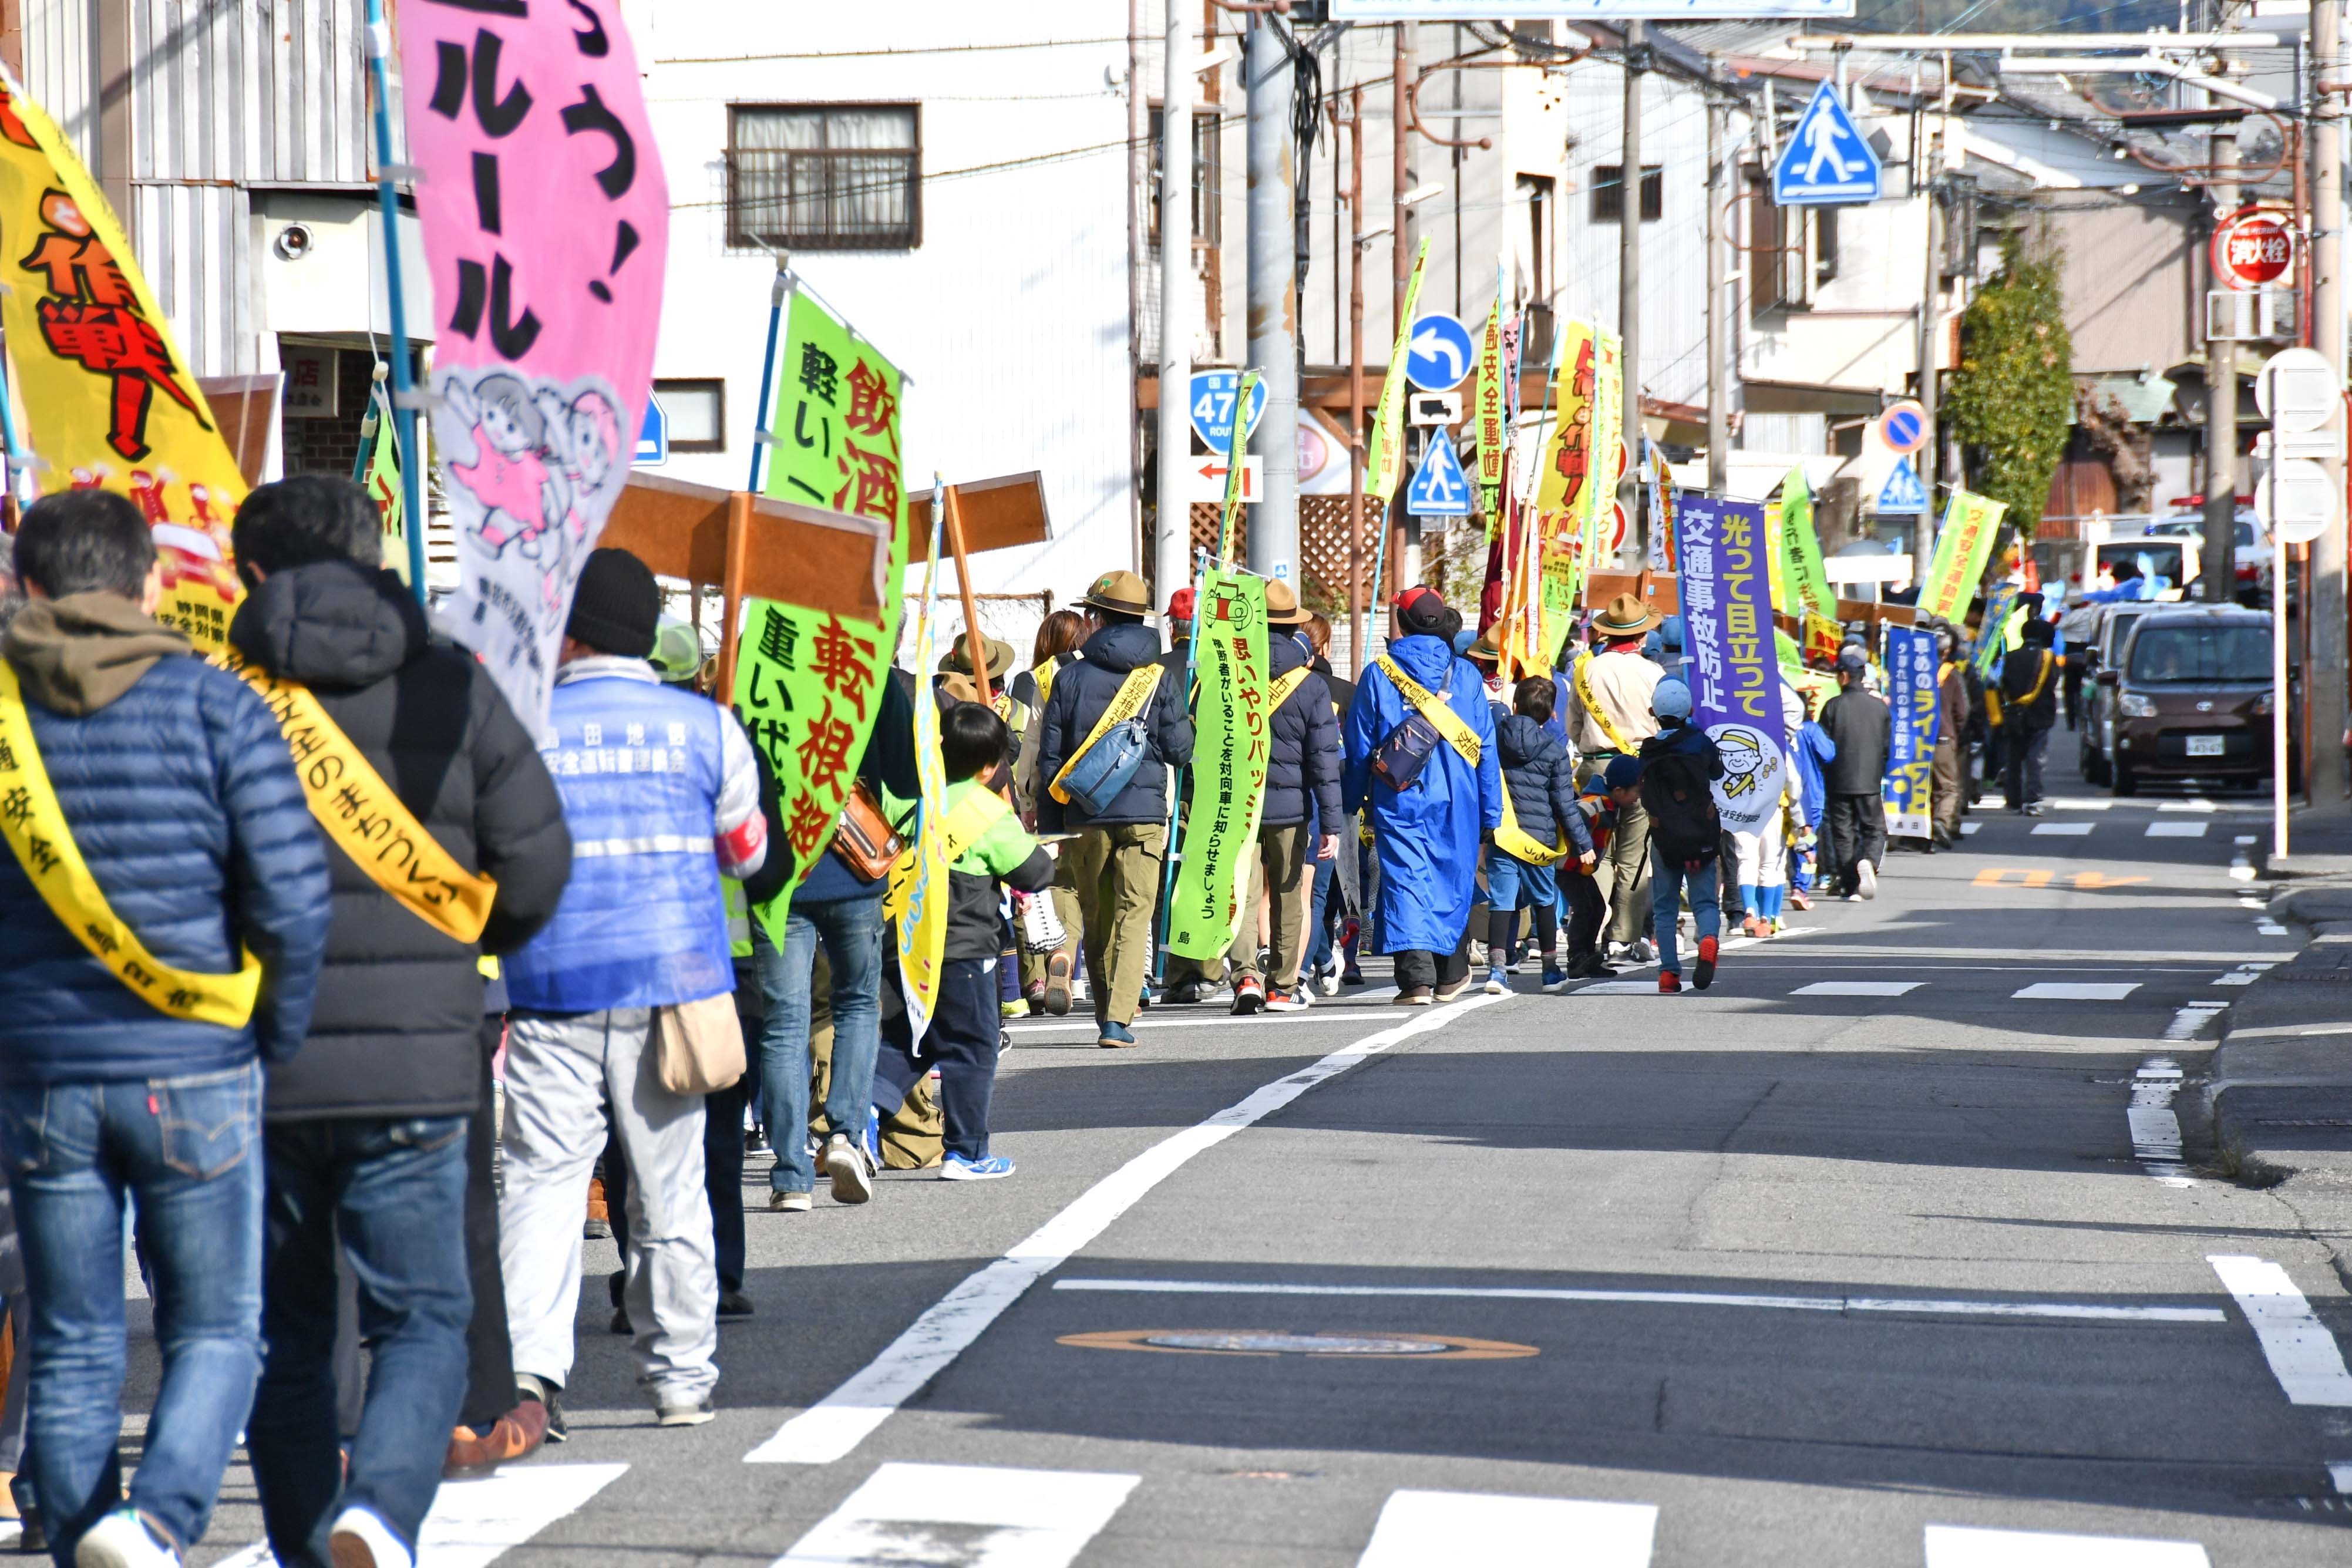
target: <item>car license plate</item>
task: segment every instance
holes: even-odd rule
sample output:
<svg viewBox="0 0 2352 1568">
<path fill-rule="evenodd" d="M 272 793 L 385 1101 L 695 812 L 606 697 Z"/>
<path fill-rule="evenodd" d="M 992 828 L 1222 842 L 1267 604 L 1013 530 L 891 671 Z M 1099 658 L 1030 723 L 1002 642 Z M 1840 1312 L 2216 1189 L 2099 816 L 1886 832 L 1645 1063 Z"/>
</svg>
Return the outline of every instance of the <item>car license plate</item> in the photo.
<svg viewBox="0 0 2352 1568">
<path fill-rule="evenodd" d="M 2186 754 L 2191 758 L 2221 756 L 2224 752 L 2224 737 L 2218 735 L 2192 735 L 2186 738 L 2187 745 Z"/>
</svg>

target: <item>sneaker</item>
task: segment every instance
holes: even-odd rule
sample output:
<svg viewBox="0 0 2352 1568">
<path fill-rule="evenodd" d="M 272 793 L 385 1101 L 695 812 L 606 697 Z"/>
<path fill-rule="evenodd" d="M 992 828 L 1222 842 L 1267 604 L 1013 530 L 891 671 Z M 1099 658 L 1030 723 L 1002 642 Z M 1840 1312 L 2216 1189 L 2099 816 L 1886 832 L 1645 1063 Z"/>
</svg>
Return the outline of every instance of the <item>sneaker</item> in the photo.
<svg viewBox="0 0 2352 1568">
<path fill-rule="evenodd" d="M 1433 993 L 1430 987 L 1423 986 L 1399 987 L 1398 993 L 1392 1000 L 1392 1005 L 1402 1006 L 1431 1006 L 1433 1000 Z"/>
<path fill-rule="evenodd" d="M 1873 865 L 1865 859 L 1858 862 L 1856 868 L 1856 891 L 1860 898 L 1865 900 L 1874 899 L 1877 889 L 1877 875 Z"/>
<path fill-rule="evenodd" d="M 1595 950 L 1573 957 L 1567 967 L 1566 975 L 1570 980 L 1613 976 L 1618 971 L 1603 960 L 1599 951 Z"/>
<path fill-rule="evenodd" d="M 719 1320 L 744 1320 L 755 1315 L 755 1305 L 742 1290 L 721 1290 L 718 1303 L 717 1315 Z"/>
<path fill-rule="evenodd" d="M 584 1220 L 583 1233 L 583 1239 L 612 1239 L 614 1235 L 607 1218 L 592 1215 Z"/>
<path fill-rule="evenodd" d="M 813 1209 L 813 1193 L 806 1191 L 771 1191 L 768 1206 L 771 1212 L 785 1212 L 806 1213 Z"/>
<path fill-rule="evenodd" d="M 1436 986 L 1432 994 L 1433 999 L 1436 1004 L 1446 1004 L 1457 999 L 1467 992 L 1471 984 L 1470 975 L 1466 973 L 1458 980 Z"/>
<path fill-rule="evenodd" d="M 1502 968 L 1491 968 L 1484 987 L 1486 993 L 1491 994 L 1507 994 L 1511 989 L 1507 970 Z"/>
<path fill-rule="evenodd" d="M 1864 901 L 1864 897 L 1860 891 L 1844 894 L 1844 902 L 1858 903 Z"/>
<path fill-rule="evenodd" d="M 874 1194 L 872 1167 L 864 1149 L 852 1142 L 846 1134 L 835 1132 L 827 1141 L 824 1151 L 824 1168 L 832 1184 L 832 1195 L 837 1204 L 860 1205 L 869 1201 Z"/>
<path fill-rule="evenodd" d="M 336 1518 L 330 1535 L 330 1558 L 335 1568 L 414 1568 L 414 1554 L 383 1520 L 373 1510 L 358 1505 L 344 1508 Z"/>
<path fill-rule="evenodd" d="M 1173 984 L 1164 994 L 1164 1001 L 1171 1005 L 1192 1005 L 1201 1001 L 1205 988 L 1203 983 L 1196 980 L 1187 980 Z"/>
<path fill-rule="evenodd" d="M 1103 1020 L 1098 1025 L 1098 1047 L 1102 1048 L 1124 1048 L 1135 1047 L 1139 1043 L 1128 1026 Z"/>
<path fill-rule="evenodd" d="M 1016 1168 L 1013 1162 L 1004 1156 L 990 1156 L 976 1161 L 950 1152 L 944 1158 L 939 1173 L 939 1180 L 966 1182 L 999 1179 L 1013 1174 Z"/>
<path fill-rule="evenodd" d="M 1811 899 L 1803 890 L 1792 889 L 1788 896 L 1790 906 L 1800 910 L 1810 910 L 1813 906 Z"/>
<path fill-rule="evenodd" d="M 1467 954 L 1470 963 L 1474 968 L 1488 964 L 1488 944 L 1473 939 L 1468 944 Z"/>
<path fill-rule="evenodd" d="M 1243 976 L 1235 989 L 1230 1012 L 1234 1016 L 1249 1016 L 1263 1010 L 1266 1005 L 1266 992 L 1263 982 L 1255 976 Z"/>
<path fill-rule="evenodd" d="M 715 1411 L 708 1396 L 689 1405 L 662 1405 L 656 1406 L 656 1425 L 663 1427 L 680 1427 L 705 1425 L 715 1419 Z"/>
<path fill-rule="evenodd" d="M 535 1451 L 547 1436 L 547 1411 L 538 1400 L 524 1400 L 483 1431 L 457 1427 L 445 1458 L 444 1479 L 450 1479 L 488 1470 L 502 1464 L 517 1461 Z"/>
<path fill-rule="evenodd" d="M 518 1405 L 535 1405 L 540 1407 L 539 1423 L 542 1426 L 545 1443 L 559 1444 L 569 1440 L 568 1427 L 561 1403 L 561 1389 L 530 1374 L 520 1374 L 517 1380 Z"/>
<path fill-rule="evenodd" d="M 1341 972 L 1337 964 L 1328 965 L 1318 976 L 1318 984 L 1322 995 L 1328 998 L 1337 996 L 1342 983 Z"/>
<path fill-rule="evenodd" d="M 1627 952 L 1628 960 L 1636 964 L 1644 964 L 1655 961 L 1658 955 L 1654 942 L 1649 938 L 1643 937 L 1631 943 Z"/>
<path fill-rule="evenodd" d="M 1030 1009 L 1025 999 L 1000 1001 L 1000 1016 L 1003 1019 L 1010 1019 L 1026 1016 Z"/>
<path fill-rule="evenodd" d="M 1753 939 L 1760 938 L 1764 933 L 1764 921 L 1759 917 L 1750 914 L 1742 921 L 1742 931 L 1745 936 Z"/>
<path fill-rule="evenodd" d="M 101 1516 L 81 1538 L 75 1550 L 74 1568 L 177 1568 L 182 1561 L 180 1553 L 158 1536 L 135 1509 L 126 1506 Z"/>
<path fill-rule="evenodd" d="M 2024 815 L 2037 817 L 2046 815 L 2046 806 L 2039 800 L 2027 805 L 2024 808 Z"/>
<path fill-rule="evenodd" d="M 1665 994 L 1678 994 L 1682 988 L 1679 975 L 1675 971 L 1661 970 L 1658 987 L 1660 993 Z"/>
<path fill-rule="evenodd" d="M 1542 990 L 1548 994 L 1556 994 L 1568 984 L 1569 977 L 1566 972 L 1555 966 L 1547 965 L 1542 972 Z"/>
<path fill-rule="evenodd" d="M 770 1145 L 763 1128 L 754 1127 L 747 1130 L 745 1136 L 745 1152 L 747 1156 L 770 1152 Z"/>
<path fill-rule="evenodd" d="M 1343 971 L 1339 978 L 1340 984 L 1352 987 L 1361 987 L 1369 983 L 1360 968 L 1349 967 Z"/>
<path fill-rule="evenodd" d="M 1066 1016 L 1071 1008 L 1073 997 L 1071 982 L 1073 966 L 1071 956 L 1067 952 L 1057 952 L 1049 956 L 1042 998 L 1043 1010 L 1048 1015 L 1057 1016 Z"/>
<path fill-rule="evenodd" d="M 1701 991 L 1710 988 L 1714 976 L 1719 950 L 1717 939 L 1714 937 L 1705 937 L 1698 942 L 1698 954 L 1694 972 L 1694 984 Z"/>
<path fill-rule="evenodd" d="M 1307 1011 L 1312 1007 L 1312 995 L 1307 986 L 1302 984 L 1288 990 L 1276 990 L 1269 994 L 1266 1004 L 1267 1010 L 1272 1012 L 1293 1013 Z"/>
</svg>

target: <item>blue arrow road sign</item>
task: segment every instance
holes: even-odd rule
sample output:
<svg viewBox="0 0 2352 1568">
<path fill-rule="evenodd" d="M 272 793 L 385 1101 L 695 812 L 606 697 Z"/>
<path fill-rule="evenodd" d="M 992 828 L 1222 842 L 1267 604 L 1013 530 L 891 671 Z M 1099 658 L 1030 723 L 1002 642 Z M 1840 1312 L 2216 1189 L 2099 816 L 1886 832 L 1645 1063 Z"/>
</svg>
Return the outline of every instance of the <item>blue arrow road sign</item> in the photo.
<svg viewBox="0 0 2352 1568">
<path fill-rule="evenodd" d="M 1195 432 L 1213 454 L 1226 454 L 1232 444 L 1234 413 L 1242 373 L 1235 370 L 1213 370 L 1193 374 L 1191 379 L 1191 419 Z M 1244 437 L 1244 442 L 1253 435 L 1264 414 L 1268 390 L 1262 379 L 1255 388 Z"/>
<path fill-rule="evenodd" d="M 1435 314 L 1417 318 L 1409 344 L 1407 368 L 1410 384 L 1427 392 L 1445 392 L 1459 384 L 1475 364 L 1476 357 L 1470 332 L 1461 321 L 1450 315 Z"/>
<path fill-rule="evenodd" d="M 669 437 L 667 415 L 656 399 L 649 395 L 645 415 L 637 437 L 633 458 L 633 466 L 641 467 L 661 466 L 666 463 L 669 453 Z"/>
<path fill-rule="evenodd" d="M 1874 510 L 1881 515 L 1921 515 L 1928 510 L 1928 498 L 1908 458 L 1898 462 L 1891 471 L 1876 500 Z"/>
<path fill-rule="evenodd" d="M 1451 442 L 1441 429 L 1435 431 L 1407 492 L 1407 511 L 1419 516 L 1468 517 L 1472 514 L 1471 488 Z"/>
<path fill-rule="evenodd" d="M 1880 194 L 1881 163 L 1867 142 L 1830 82 L 1821 84 L 1792 132 L 1773 174 L 1773 199 L 1777 205 L 1837 205 L 1875 201 Z"/>
</svg>

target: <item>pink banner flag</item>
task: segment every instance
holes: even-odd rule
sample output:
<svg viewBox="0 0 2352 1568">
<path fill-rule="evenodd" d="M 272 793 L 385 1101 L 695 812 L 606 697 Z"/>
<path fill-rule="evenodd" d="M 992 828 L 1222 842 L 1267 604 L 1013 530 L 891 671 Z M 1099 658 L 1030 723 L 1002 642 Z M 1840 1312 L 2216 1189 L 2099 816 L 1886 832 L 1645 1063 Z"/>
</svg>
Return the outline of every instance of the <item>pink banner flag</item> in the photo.
<svg viewBox="0 0 2352 1568">
<path fill-rule="evenodd" d="M 647 396 L 661 307 L 668 223 L 667 188 L 617 0 L 409 0 L 399 15 L 409 152 L 420 170 L 415 193 L 436 305 L 431 426 L 457 537 L 461 584 L 447 613 L 450 634 L 481 658 L 528 727 L 544 724 L 558 645 L 581 568 L 625 482 Z"/>
</svg>

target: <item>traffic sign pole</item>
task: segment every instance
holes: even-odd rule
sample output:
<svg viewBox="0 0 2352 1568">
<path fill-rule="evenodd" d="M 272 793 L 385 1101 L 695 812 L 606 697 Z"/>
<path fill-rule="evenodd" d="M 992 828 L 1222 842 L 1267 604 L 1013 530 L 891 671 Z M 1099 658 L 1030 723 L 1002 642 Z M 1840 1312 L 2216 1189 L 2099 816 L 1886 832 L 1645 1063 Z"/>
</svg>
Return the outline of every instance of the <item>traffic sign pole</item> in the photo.
<svg viewBox="0 0 2352 1568">
<path fill-rule="evenodd" d="M 2237 469 L 2238 390 L 2235 340 L 2209 343 L 2208 355 L 2207 479 L 2203 509 L 2203 578 L 2207 603 L 2230 603 L 2236 588 L 2234 558 Z M 2210 187 L 2216 212 L 2225 216 L 2234 212 L 2239 203 L 2237 126 L 2226 121 L 2211 127 L 2211 163 L 2214 173 Z"/>
</svg>

